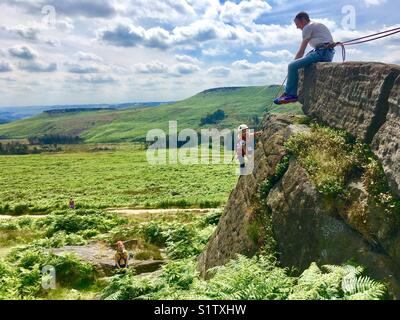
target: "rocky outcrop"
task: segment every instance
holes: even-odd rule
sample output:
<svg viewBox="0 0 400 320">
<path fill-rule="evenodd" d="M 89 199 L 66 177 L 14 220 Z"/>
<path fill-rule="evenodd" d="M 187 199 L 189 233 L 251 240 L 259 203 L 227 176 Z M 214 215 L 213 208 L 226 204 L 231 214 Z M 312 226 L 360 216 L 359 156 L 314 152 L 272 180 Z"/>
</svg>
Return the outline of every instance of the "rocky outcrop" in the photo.
<svg viewBox="0 0 400 320">
<path fill-rule="evenodd" d="M 353 261 L 366 266 L 370 275 L 387 283 L 393 296 L 400 297 L 400 216 L 375 199 L 366 189 L 362 174 L 358 173 L 346 183 L 346 198 L 328 196 L 318 191 L 309 174 L 296 158 L 291 156 L 287 171 L 268 190 L 265 195 L 261 191 L 266 181 L 276 176 L 276 169 L 286 154 L 284 144 L 293 134 L 308 131 L 309 127 L 300 123 L 297 117 L 286 115 L 267 115 L 262 124 L 264 132 L 257 145 L 253 174 L 239 177 L 236 188 L 232 191 L 218 226 L 198 261 L 198 269 L 203 277 L 213 276 L 207 271 L 212 267 L 224 264 L 238 253 L 253 256 L 262 246 L 262 229 L 269 228 L 276 244 L 279 260 L 283 266 L 292 267 L 301 272 L 313 262 L 320 264 L 340 264 Z M 400 67 L 376 63 L 358 63 L 330 64 L 320 63 L 306 70 L 302 78 L 301 97 L 305 114 L 319 122 L 331 127 L 345 130 L 362 142 L 369 144 L 381 162 L 392 191 L 395 195 L 400 196 L 400 153 L 399 149 L 400 135 L 399 109 L 400 93 Z M 257 218 L 268 213 L 268 226 L 259 224 Z"/>
<path fill-rule="evenodd" d="M 199 259 L 199 270 L 203 276 L 207 276 L 207 270 L 212 267 L 223 264 L 233 257 L 238 253 L 250 255 L 254 254 L 259 248 L 258 244 L 252 240 L 247 228 L 253 221 L 258 209 L 257 200 L 260 185 L 268 178 L 273 176 L 277 165 L 278 165 L 285 153 L 284 143 L 291 134 L 307 129 L 305 125 L 294 124 L 296 118 L 293 116 L 270 116 L 263 120 L 264 132 L 256 149 L 255 156 L 255 164 L 254 173 L 250 175 L 240 177 L 237 185 L 230 195 L 228 203 L 221 218 L 216 230 Z"/>
<path fill-rule="evenodd" d="M 314 261 L 321 265 L 328 264 L 340 264 L 352 260 L 367 267 L 370 274 L 374 277 L 385 281 L 390 285 L 392 292 L 396 294 L 400 293 L 399 281 L 400 277 L 400 258 L 398 248 L 400 239 L 398 218 L 391 216 L 384 217 L 385 211 L 378 206 L 374 207 L 368 201 L 364 189 L 354 181 L 351 187 L 353 192 L 352 200 L 347 203 L 341 203 L 326 197 L 318 193 L 305 171 L 296 161 L 292 160 L 288 170 L 280 182 L 272 189 L 267 198 L 267 202 L 272 214 L 272 224 L 277 245 L 280 261 L 284 266 L 296 268 L 301 271 L 307 268 Z M 357 206 L 356 211 L 352 210 L 351 206 Z"/>
<path fill-rule="evenodd" d="M 94 268 L 99 276 L 102 277 L 113 275 L 116 269 L 115 267 L 114 258 L 115 250 L 101 242 L 93 242 L 83 246 L 66 246 L 61 248 L 51 249 L 50 251 L 56 255 L 73 254 L 83 261 L 91 264 Z M 137 274 L 150 273 L 159 269 L 166 262 L 163 260 L 148 260 L 142 261 L 130 258 L 129 263 L 130 268 L 134 268 Z M 126 244 L 134 245 L 135 241 L 131 241 Z M 127 249 L 131 249 L 131 247 L 126 246 Z"/>
<path fill-rule="evenodd" d="M 305 114 L 332 127 L 345 130 L 353 135 L 361 141 L 373 144 L 373 150 L 382 162 L 391 187 L 393 192 L 400 196 L 400 153 L 398 146 L 400 135 L 399 127 L 400 81 L 400 66 L 377 63 L 350 62 L 348 63 L 318 63 L 305 70 L 301 77 L 299 97 L 303 105 L 303 110 Z"/>
</svg>

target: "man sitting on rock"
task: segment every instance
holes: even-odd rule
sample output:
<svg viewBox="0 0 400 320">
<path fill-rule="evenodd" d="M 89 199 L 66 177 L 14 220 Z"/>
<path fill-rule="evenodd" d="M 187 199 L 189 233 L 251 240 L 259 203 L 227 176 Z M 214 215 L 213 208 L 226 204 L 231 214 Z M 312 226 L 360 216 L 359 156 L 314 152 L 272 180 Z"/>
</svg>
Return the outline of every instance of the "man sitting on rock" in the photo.
<svg viewBox="0 0 400 320">
<path fill-rule="evenodd" d="M 121 269 L 127 268 L 128 266 L 129 255 L 127 250 L 126 250 L 124 245 L 122 241 L 118 241 L 117 244 L 117 250 L 114 257 L 115 261 L 115 264 L 116 268 Z"/>
<path fill-rule="evenodd" d="M 333 44 L 333 38 L 330 31 L 324 24 L 310 21 L 309 15 L 305 12 L 300 12 L 294 19 L 297 28 L 302 30 L 303 40 L 294 61 L 289 64 L 288 71 L 288 79 L 285 92 L 282 96 L 274 100 L 274 103 L 279 105 L 284 104 L 297 102 L 298 98 L 297 94 L 298 88 L 298 70 L 318 62 L 332 62 L 335 52 Z M 308 44 L 315 49 L 303 57 Z"/>
</svg>

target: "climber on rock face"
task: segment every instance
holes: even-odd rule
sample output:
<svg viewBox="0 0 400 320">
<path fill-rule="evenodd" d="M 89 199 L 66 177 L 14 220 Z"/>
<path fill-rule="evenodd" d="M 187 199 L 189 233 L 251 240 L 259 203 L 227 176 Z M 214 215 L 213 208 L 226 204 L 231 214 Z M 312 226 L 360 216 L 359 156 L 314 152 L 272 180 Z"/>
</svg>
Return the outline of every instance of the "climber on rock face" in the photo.
<svg viewBox="0 0 400 320">
<path fill-rule="evenodd" d="M 242 169 L 246 167 L 245 161 L 245 157 L 252 154 L 253 150 L 254 151 L 252 147 L 249 142 L 256 137 L 260 136 L 262 133 L 262 131 L 255 132 L 253 133 L 249 132 L 249 127 L 245 124 L 243 124 L 239 126 L 238 131 L 239 132 L 237 145 L 236 148 L 236 153 L 240 164 L 240 168 Z"/>
<path fill-rule="evenodd" d="M 289 64 L 288 69 L 288 79 L 285 92 L 282 96 L 274 100 L 274 103 L 279 105 L 284 104 L 297 102 L 298 98 L 297 94 L 298 88 L 298 70 L 318 62 L 332 62 L 335 52 L 333 38 L 330 31 L 324 24 L 311 21 L 308 14 L 305 12 L 300 12 L 294 19 L 297 28 L 302 30 L 303 40 L 294 61 Z M 314 48 L 313 50 L 304 57 L 303 58 L 307 44 Z"/>
</svg>

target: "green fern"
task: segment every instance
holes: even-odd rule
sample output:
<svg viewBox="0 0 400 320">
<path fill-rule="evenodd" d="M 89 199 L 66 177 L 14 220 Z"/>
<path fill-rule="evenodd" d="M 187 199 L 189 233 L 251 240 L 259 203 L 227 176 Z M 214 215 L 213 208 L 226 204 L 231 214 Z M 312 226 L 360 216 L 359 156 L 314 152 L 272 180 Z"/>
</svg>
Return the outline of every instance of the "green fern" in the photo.
<svg viewBox="0 0 400 320">
<path fill-rule="evenodd" d="M 383 298 L 386 293 L 386 289 L 384 285 L 368 277 L 364 276 L 363 277 L 357 278 L 353 285 L 346 288 L 348 289 L 345 293 L 345 299 L 350 300 L 379 300 Z"/>
<path fill-rule="evenodd" d="M 289 298 L 290 299 L 310 300 L 325 299 L 361 300 L 370 300 L 383 299 L 386 292 L 386 287 L 382 284 L 363 275 L 364 268 L 359 266 L 347 265 L 340 266 L 332 265 L 326 265 L 319 268 L 314 262 L 309 269 L 305 270 L 298 280 L 297 284 Z M 327 271 L 324 274 L 323 270 Z"/>
</svg>

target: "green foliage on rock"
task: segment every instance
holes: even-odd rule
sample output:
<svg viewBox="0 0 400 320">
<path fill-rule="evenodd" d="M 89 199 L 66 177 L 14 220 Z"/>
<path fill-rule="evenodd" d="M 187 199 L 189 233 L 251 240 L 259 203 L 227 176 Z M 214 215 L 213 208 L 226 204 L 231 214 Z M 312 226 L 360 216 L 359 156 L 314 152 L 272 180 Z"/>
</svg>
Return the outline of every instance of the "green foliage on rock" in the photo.
<svg viewBox="0 0 400 320">
<path fill-rule="evenodd" d="M 394 197 L 390 190 L 387 179 L 380 163 L 370 149 L 368 145 L 358 142 L 344 131 L 334 129 L 315 124 L 311 128 L 310 132 L 297 134 L 289 138 L 285 145 L 288 152 L 293 155 L 307 171 L 314 183 L 318 191 L 326 195 L 339 196 L 346 197 L 346 191 L 347 184 L 353 177 L 362 176 L 363 185 L 370 195 L 374 197 L 377 202 L 386 206 L 388 210 L 400 211 L 400 201 Z"/>
<path fill-rule="evenodd" d="M 357 162 L 355 155 L 352 151 L 354 147 L 348 141 L 348 136 L 345 132 L 336 130 L 318 125 L 312 125 L 310 132 L 297 134 L 289 138 L 285 145 L 286 149 L 293 154 L 303 167 L 307 170 L 314 182 L 318 191 L 324 194 L 333 195 L 344 193 L 346 180 L 351 174 Z"/>
</svg>

